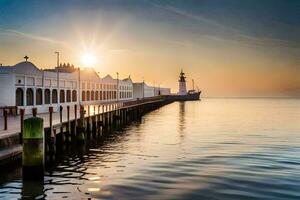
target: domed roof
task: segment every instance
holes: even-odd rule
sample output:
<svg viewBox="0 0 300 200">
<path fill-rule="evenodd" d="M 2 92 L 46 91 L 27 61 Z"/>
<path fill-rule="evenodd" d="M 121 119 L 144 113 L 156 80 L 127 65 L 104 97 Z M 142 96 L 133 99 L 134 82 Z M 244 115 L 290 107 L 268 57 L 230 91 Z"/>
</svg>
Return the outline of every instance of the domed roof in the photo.
<svg viewBox="0 0 300 200">
<path fill-rule="evenodd" d="M 29 75 L 42 75 L 43 72 L 36 67 L 33 63 L 26 61 L 18 63 L 14 66 L 15 70 L 15 73 L 17 73 Z"/>
</svg>

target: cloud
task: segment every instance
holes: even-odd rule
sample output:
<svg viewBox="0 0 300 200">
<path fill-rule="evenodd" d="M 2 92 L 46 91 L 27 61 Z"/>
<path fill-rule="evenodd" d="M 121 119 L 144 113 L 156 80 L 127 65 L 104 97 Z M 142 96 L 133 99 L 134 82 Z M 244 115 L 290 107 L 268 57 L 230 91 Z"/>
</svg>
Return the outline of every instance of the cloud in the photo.
<svg viewBox="0 0 300 200">
<path fill-rule="evenodd" d="M 202 35 L 210 39 L 221 41 L 244 43 L 261 46 L 269 46 L 293 48 L 300 48 L 300 44 L 298 42 L 268 37 L 262 37 L 252 36 L 248 34 L 242 33 L 241 30 L 233 28 L 227 25 L 218 22 L 210 18 L 202 16 L 198 14 L 192 14 L 184 10 L 174 6 L 170 5 L 163 5 L 156 3 L 152 2 L 152 5 L 159 8 L 186 18 L 200 22 L 205 24 L 214 28 L 215 33 L 208 35 Z M 222 30 L 219 33 L 218 30 Z"/>
<path fill-rule="evenodd" d="M 70 46 L 65 42 L 61 41 L 48 37 L 37 35 L 29 33 L 22 32 L 17 30 L 9 29 L 5 29 L 0 33 L 4 34 L 8 34 L 7 35 L 23 37 L 24 38 L 38 41 L 43 42 L 49 43 L 62 45 L 68 47 Z"/>
</svg>

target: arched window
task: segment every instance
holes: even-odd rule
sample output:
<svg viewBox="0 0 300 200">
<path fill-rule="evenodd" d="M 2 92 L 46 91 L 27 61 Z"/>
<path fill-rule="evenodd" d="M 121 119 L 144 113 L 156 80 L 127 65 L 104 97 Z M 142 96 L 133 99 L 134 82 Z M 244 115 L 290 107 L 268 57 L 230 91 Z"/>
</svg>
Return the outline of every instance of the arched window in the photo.
<svg viewBox="0 0 300 200">
<path fill-rule="evenodd" d="M 33 90 L 30 88 L 29 87 L 26 91 L 26 98 L 27 106 L 32 106 L 33 104 Z"/>
<path fill-rule="evenodd" d="M 65 91 L 64 90 L 60 90 L 60 103 L 64 103 L 65 101 Z"/>
<path fill-rule="evenodd" d="M 67 102 L 71 102 L 71 91 L 69 90 L 67 90 Z"/>
<path fill-rule="evenodd" d="M 46 101 L 43 103 L 48 104 L 50 104 L 50 90 L 49 89 L 45 89 L 44 94 L 44 99 L 45 97 L 44 101 Z"/>
<path fill-rule="evenodd" d="M 102 100 L 102 91 L 98 92 L 100 93 L 100 100 Z"/>
<path fill-rule="evenodd" d="M 58 90 L 54 89 L 52 91 L 52 104 L 54 104 L 58 103 L 58 96 L 57 91 Z"/>
<path fill-rule="evenodd" d="M 38 88 L 37 90 L 36 88 L 36 105 L 42 105 L 43 101 L 42 103 L 43 95 L 42 89 Z"/>
<path fill-rule="evenodd" d="M 106 91 L 103 91 L 103 100 L 106 100 Z"/>
<path fill-rule="evenodd" d="M 86 100 L 89 101 L 90 101 L 90 91 L 87 91 L 87 95 Z"/>
<path fill-rule="evenodd" d="M 91 101 L 94 101 L 94 91 L 92 91 L 91 94 Z"/>
<path fill-rule="evenodd" d="M 17 88 L 16 93 L 16 106 L 23 106 L 24 105 L 23 98 L 24 100 L 23 95 L 24 97 L 23 90 L 21 88 Z"/>
<path fill-rule="evenodd" d="M 74 90 L 72 92 L 72 101 L 75 102 L 77 101 L 77 92 L 78 91 Z"/>
<path fill-rule="evenodd" d="M 86 101 L 86 98 L 85 91 L 82 91 L 82 101 Z"/>
<path fill-rule="evenodd" d="M 98 95 L 99 95 L 97 90 L 95 93 L 95 100 L 98 100 Z"/>
</svg>

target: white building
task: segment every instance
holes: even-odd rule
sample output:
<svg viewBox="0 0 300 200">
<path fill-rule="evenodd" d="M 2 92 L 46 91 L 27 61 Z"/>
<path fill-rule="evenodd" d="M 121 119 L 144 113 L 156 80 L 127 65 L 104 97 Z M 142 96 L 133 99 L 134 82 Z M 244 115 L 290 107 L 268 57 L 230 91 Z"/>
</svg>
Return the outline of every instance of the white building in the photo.
<svg viewBox="0 0 300 200">
<path fill-rule="evenodd" d="M 130 77 L 127 78 L 122 80 L 119 80 L 119 99 L 126 100 L 128 101 L 129 100 L 133 99 L 133 83 Z"/>
<path fill-rule="evenodd" d="M 114 79 L 109 75 L 101 79 L 93 69 L 80 70 L 76 69 L 71 72 L 60 72 L 58 73 L 52 70 L 40 70 L 33 64 L 31 62 L 25 61 L 12 66 L 0 67 L 0 107 L 10 107 L 25 108 L 26 114 L 31 113 L 33 107 L 38 108 L 38 112 L 48 112 L 48 107 L 52 105 L 57 112 L 60 106 L 66 107 L 67 105 L 82 104 L 96 104 L 121 101 L 128 101 L 133 99 L 133 87 L 131 79 L 118 80 Z M 119 85 L 119 93 L 117 96 L 118 90 L 118 83 Z"/>
<path fill-rule="evenodd" d="M 144 98 L 157 96 L 164 95 L 170 95 L 171 93 L 171 89 L 169 88 L 156 87 L 150 86 L 143 82 L 141 83 L 133 83 L 133 98 L 135 99 L 139 98 L 140 99 Z"/>
<path fill-rule="evenodd" d="M 171 93 L 171 89 L 169 88 L 158 87 L 154 87 L 154 94 L 155 96 L 164 95 L 170 95 Z"/>
<path fill-rule="evenodd" d="M 141 99 L 142 98 L 153 97 L 154 95 L 154 87 L 150 86 L 149 87 L 146 83 L 142 82 L 143 83 L 133 83 L 133 98 L 137 99 L 137 98 Z"/>
</svg>

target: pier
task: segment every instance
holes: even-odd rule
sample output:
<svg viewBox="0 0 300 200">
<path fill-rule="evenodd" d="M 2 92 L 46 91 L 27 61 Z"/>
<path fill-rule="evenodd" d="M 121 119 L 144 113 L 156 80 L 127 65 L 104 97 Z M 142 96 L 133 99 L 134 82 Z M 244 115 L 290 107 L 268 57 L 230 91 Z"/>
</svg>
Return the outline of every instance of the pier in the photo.
<svg viewBox="0 0 300 200">
<path fill-rule="evenodd" d="M 67 110 L 60 107 L 60 112 L 53 112 L 53 107 L 49 105 L 47 113 L 37 114 L 36 108 L 33 108 L 32 113 L 28 115 L 21 109 L 18 116 L 7 116 L 0 117 L 1 122 L 0 125 L 0 164 L 3 165 L 21 157 L 22 151 L 22 146 L 24 131 L 24 120 L 34 117 L 38 117 L 43 120 L 45 155 L 45 163 L 48 164 L 55 161 L 55 156 L 57 151 L 61 151 L 64 145 L 69 145 L 75 147 L 92 141 L 101 140 L 114 131 L 121 128 L 134 121 L 139 119 L 145 114 L 161 107 L 174 101 L 171 97 L 161 96 L 149 98 L 126 102 L 117 102 L 95 105 L 81 105 L 67 106 Z"/>
</svg>

